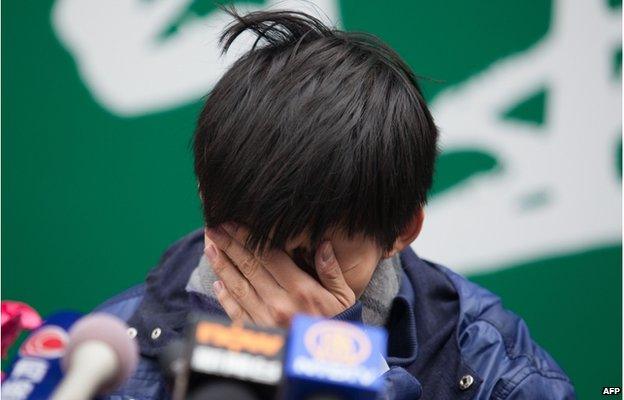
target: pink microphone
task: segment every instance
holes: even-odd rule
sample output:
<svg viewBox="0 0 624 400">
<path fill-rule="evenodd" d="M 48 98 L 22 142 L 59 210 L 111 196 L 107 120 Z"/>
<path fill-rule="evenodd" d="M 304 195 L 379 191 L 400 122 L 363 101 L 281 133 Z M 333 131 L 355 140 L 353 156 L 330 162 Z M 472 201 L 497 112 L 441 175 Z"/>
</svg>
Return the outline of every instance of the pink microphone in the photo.
<svg viewBox="0 0 624 400">
<path fill-rule="evenodd" d="M 61 362 L 62 368 L 66 373 L 61 383 L 53 395 L 53 400 L 87 400 L 98 394 L 104 394 L 111 391 L 122 384 L 132 375 L 138 363 L 138 348 L 136 342 L 128 336 L 126 324 L 119 319 L 111 315 L 103 313 L 94 313 L 83 318 L 74 325 L 69 333 L 69 344 Z"/>
</svg>

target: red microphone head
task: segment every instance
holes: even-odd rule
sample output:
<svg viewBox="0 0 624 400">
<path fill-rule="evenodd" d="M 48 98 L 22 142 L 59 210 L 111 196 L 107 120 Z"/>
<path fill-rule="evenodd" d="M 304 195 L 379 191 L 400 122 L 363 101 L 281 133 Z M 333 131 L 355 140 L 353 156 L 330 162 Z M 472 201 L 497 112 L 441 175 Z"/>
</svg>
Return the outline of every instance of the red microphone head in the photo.
<svg viewBox="0 0 624 400">
<path fill-rule="evenodd" d="M 72 354 L 80 345 L 88 341 L 98 341 L 107 344 L 114 352 L 117 356 L 119 367 L 115 374 L 109 381 L 104 384 L 98 392 L 105 393 L 114 389 L 126 381 L 134 372 L 137 366 L 139 355 L 137 343 L 127 334 L 127 325 L 120 319 L 112 315 L 104 313 L 92 313 L 79 320 L 71 329 L 69 333 L 69 343 L 62 361 L 63 370 L 67 371 L 70 365 Z"/>
</svg>

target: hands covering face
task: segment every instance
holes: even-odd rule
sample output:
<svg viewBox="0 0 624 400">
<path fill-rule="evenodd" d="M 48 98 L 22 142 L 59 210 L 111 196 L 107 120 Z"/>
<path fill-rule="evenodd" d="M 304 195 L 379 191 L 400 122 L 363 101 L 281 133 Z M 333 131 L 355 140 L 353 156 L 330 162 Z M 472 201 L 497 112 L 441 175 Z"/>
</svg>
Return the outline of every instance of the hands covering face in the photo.
<svg viewBox="0 0 624 400">
<path fill-rule="evenodd" d="M 296 265 L 286 252 L 279 250 L 269 250 L 261 254 L 252 253 L 243 246 L 250 232 L 243 226 L 231 223 L 226 223 L 214 229 L 205 229 L 205 253 L 211 263 L 215 273 L 221 279 L 214 283 L 214 289 L 218 300 L 232 321 L 247 321 L 263 326 L 275 326 L 288 327 L 295 312 L 328 317 L 337 315 L 353 305 L 357 299 L 354 292 L 347 284 L 330 242 L 325 240 L 318 248 L 314 258 L 315 266 L 320 283 Z"/>
</svg>

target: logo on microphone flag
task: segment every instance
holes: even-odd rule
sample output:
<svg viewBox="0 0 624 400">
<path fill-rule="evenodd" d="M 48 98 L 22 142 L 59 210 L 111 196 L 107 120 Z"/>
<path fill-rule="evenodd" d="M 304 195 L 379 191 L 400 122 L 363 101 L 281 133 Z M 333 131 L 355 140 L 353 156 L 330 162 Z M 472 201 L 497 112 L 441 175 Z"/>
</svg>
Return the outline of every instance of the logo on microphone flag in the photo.
<svg viewBox="0 0 624 400">
<path fill-rule="evenodd" d="M 82 316 L 78 312 L 62 311 L 48 316 L 41 327 L 31 333 L 20 347 L 17 355 L 8 369 L 6 377 L 2 383 L 0 397 L 4 400 L 48 399 L 64 375 L 60 366 L 60 359 L 63 355 L 68 345 L 68 331 L 75 322 Z"/>
<path fill-rule="evenodd" d="M 387 335 L 384 329 L 351 322 L 332 320 L 304 315 L 296 315 L 292 322 L 284 366 L 287 383 L 287 398 L 301 398 L 305 394 L 314 393 L 321 388 L 326 388 L 332 393 L 341 393 L 347 398 L 367 399 L 375 397 L 381 387 L 380 377 L 385 370 L 383 360 L 386 353 Z"/>
<path fill-rule="evenodd" d="M 19 350 L 20 357 L 39 357 L 49 359 L 60 358 L 64 353 L 68 343 L 69 338 L 66 330 L 56 325 L 43 326 L 43 327 L 32 334 L 22 345 Z"/>
<path fill-rule="evenodd" d="M 309 327 L 304 336 L 304 344 L 307 350 L 312 356 L 316 360 L 352 365 L 360 364 L 370 357 L 372 349 L 372 343 L 368 336 L 359 328 L 346 322 L 330 320 L 322 320 L 315 323 Z"/>
</svg>

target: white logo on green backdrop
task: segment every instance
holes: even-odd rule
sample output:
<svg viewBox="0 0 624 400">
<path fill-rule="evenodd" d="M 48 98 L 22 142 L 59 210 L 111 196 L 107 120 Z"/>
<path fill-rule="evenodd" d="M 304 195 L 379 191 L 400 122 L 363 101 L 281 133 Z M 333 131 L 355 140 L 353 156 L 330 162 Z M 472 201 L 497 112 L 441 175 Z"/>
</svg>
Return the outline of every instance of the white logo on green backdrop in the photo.
<svg viewBox="0 0 624 400">
<path fill-rule="evenodd" d="M 436 197 L 428 207 L 426 228 L 416 244 L 420 254 L 464 272 L 487 269 L 531 259 L 619 242 L 621 237 L 621 183 L 616 166 L 616 150 L 621 130 L 621 81 L 613 77 L 611 55 L 621 42 L 621 15 L 600 1 L 559 1 L 553 2 L 553 18 L 549 32 L 527 51 L 499 60 L 484 71 L 438 95 L 432 105 L 435 118 L 441 128 L 443 150 L 478 150 L 494 155 L 498 168 L 467 180 Z M 53 11 L 53 26 L 61 41 L 74 57 L 83 80 L 97 102 L 116 115 L 135 116 L 162 111 L 196 100 L 207 93 L 228 66 L 249 45 L 250 35 L 239 41 L 226 57 L 220 57 L 216 39 L 229 19 L 219 10 L 202 17 L 186 16 L 176 31 L 165 42 L 157 39 L 164 29 L 187 9 L 192 0 L 58 0 Z M 503 118 L 505 111 L 538 93 L 547 93 L 544 123 L 536 124 Z M 317 1 L 313 9 L 309 3 L 294 1 L 269 1 L 267 7 L 292 8 L 324 14 L 323 18 L 334 24 L 338 21 L 338 6 L 334 0 Z M 247 3 L 245 10 L 255 9 Z"/>
<path fill-rule="evenodd" d="M 97 102 L 114 114 L 125 116 L 135 116 L 162 111 L 199 99 L 207 93 L 233 61 L 245 50 L 249 48 L 254 39 L 252 34 L 241 35 L 226 56 L 222 57 L 217 40 L 224 28 L 232 19 L 219 9 L 201 17 L 187 12 L 194 0 L 57 0 L 52 11 L 52 23 L 55 33 L 74 58 L 81 76 Z M 338 19 L 338 8 L 335 0 L 322 0 L 313 2 L 271 0 L 263 7 L 241 2 L 236 7 L 242 11 L 254 11 L 263 8 L 295 9 L 309 12 L 322 17 L 324 21 L 334 24 Z M 179 25 L 175 32 L 168 35 L 166 40 L 160 40 L 171 25 Z"/>
<path fill-rule="evenodd" d="M 445 151 L 462 148 L 483 150 L 495 156 L 501 166 L 497 171 L 478 176 L 436 198 L 429 207 L 427 225 L 416 245 L 427 256 L 466 271 L 481 270 L 550 255 L 618 243 L 621 239 L 621 183 L 616 166 L 616 151 L 621 133 L 621 81 L 613 75 L 612 56 L 621 43 L 621 13 L 608 8 L 605 1 L 578 1 L 561 0 L 553 2 L 553 17 L 550 29 L 542 39 L 527 51 L 496 62 L 486 70 L 437 96 L 431 108 L 442 131 L 442 147 Z M 525 123 L 502 118 L 506 110 L 544 90 L 548 93 L 543 124 Z"/>
</svg>

